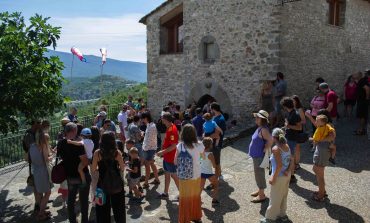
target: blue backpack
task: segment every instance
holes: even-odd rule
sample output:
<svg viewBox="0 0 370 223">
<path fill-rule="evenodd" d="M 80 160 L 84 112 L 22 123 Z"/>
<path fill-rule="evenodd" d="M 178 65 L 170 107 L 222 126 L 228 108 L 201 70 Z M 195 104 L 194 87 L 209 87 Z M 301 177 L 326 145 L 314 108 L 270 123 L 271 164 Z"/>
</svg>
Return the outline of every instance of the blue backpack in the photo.
<svg viewBox="0 0 370 223">
<path fill-rule="evenodd" d="M 193 158 L 184 146 L 184 145 L 182 142 L 180 152 L 177 158 L 177 175 L 179 179 L 184 180 L 190 179 L 193 178 Z"/>
</svg>

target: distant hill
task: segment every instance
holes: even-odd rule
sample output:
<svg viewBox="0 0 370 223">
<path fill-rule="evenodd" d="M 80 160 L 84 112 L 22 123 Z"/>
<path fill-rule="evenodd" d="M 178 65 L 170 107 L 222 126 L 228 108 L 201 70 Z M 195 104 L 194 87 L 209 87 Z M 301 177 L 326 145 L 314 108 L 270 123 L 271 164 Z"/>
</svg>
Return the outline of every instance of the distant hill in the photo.
<svg viewBox="0 0 370 223">
<path fill-rule="evenodd" d="M 121 61 L 107 58 L 107 62 L 104 66 L 104 69 L 103 73 L 121 77 L 126 80 L 130 80 L 138 82 L 147 82 L 147 71 L 146 64 L 144 63 L 125 61 Z M 90 55 L 84 55 L 88 63 L 84 63 L 80 61 L 75 57 L 73 69 L 73 77 L 94 77 L 100 75 L 100 71 L 101 57 Z M 65 68 L 63 71 L 63 76 L 69 80 L 71 74 L 71 70 L 72 54 L 68 53 L 50 50 L 47 54 L 47 56 L 58 56 L 64 64 Z"/>
<path fill-rule="evenodd" d="M 63 84 L 62 92 L 63 96 L 69 97 L 72 101 L 79 100 L 86 100 L 100 98 L 101 95 L 100 90 L 102 90 L 102 96 L 109 95 L 114 92 L 128 88 L 132 86 L 137 85 L 137 82 L 133 81 L 126 80 L 120 77 L 116 76 L 107 75 L 103 75 L 102 78 L 103 82 L 101 83 L 101 76 L 89 77 L 74 77 L 72 82 L 70 82 Z"/>
</svg>

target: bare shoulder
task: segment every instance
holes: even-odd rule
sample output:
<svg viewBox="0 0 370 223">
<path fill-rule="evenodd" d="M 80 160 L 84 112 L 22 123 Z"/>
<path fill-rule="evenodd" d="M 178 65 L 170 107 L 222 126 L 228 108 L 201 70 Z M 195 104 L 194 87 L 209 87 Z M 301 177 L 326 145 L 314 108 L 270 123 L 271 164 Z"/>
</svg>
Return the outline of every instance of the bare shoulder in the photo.
<svg viewBox="0 0 370 223">
<path fill-rule="evenodd" d="M 274 145 L 276 146 L 273 146 L 272 151 L 273 154 L 280 154 L 280 150 L 278 146 Z"/>
</svg>

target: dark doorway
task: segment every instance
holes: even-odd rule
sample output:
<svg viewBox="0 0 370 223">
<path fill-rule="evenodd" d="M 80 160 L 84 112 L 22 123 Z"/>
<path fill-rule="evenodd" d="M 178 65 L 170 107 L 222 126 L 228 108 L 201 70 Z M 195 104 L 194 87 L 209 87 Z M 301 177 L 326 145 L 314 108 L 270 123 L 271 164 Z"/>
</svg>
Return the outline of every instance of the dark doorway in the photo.
<svg viewBox="0 0 370 223">
<path fill-rule="evenodd" d="M 202 110 L 204 107 L 209 101 L 214 102 L 216 101 L 215 98 L 214 98 L 211 96 L 207 94 L 206 94 L 201 97 L 200 98 L 197 103 L 197 107 L 201 108 Z"/>
</svg>

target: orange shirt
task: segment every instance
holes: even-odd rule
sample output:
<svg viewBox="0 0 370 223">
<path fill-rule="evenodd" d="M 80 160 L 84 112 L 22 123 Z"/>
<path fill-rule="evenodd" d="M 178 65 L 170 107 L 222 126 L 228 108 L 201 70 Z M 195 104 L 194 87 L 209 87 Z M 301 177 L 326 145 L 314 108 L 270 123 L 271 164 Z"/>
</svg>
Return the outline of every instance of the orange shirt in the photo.
<svg viewBox="0 0 370 223">
<path fill-rule="evenodd" d="M 169 128 L 167 128 L 163 144 L 162 150 L 166 149 L 172 145 L 176 145 L 178 144 L 179 136 L 178 131 L 176 125 L 172 124 Z M 165 153 L 163 156 L 165 162 L 174 164 L 174 160 L 176 152 L 176 147 L 175 149 L 168 153 Z"/>
</svg>

